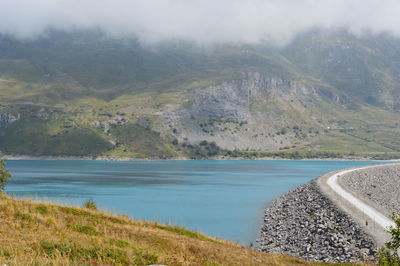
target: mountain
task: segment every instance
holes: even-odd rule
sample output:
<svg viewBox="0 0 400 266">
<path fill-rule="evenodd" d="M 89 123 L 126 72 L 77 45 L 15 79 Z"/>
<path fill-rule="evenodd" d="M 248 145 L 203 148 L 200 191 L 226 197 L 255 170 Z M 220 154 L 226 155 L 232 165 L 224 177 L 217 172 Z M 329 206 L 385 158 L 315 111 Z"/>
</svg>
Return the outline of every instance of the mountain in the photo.
<svg viewBox="0 0 400 266">
<path fill-rule="evenodd" d="M 328 31 L 314 30 L 300 35 L 285 47 L 276 47 L 266 44 L 249 45 L 229 44 L 217 44 L 205 46 L 183 41 L 173 41 L 145 46 L 133 38 L 116 39 L 108 37 L 98 30 L 67 32 L 49 30 L 44 36 L 29 40 L 20 40 L 4 35 L 0 36 L 0 149 L 5 154 L 100 156 L 116 156 L 142 158 L 201 158 L 213 156 L 277 156 L 294 158 L 309 157 L 336 157 L 352 155 L 379 158 L 400 158 L 399 100 L 400 96 L 400 40 L 386 35 L 370 35 L 356 36 L 343 31 Z"/>
</svg>

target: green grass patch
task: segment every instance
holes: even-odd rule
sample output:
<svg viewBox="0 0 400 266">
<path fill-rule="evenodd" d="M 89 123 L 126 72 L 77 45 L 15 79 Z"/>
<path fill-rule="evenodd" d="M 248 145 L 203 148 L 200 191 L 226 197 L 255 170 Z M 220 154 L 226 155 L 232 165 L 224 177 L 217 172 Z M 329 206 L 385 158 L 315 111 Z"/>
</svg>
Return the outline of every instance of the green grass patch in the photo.
<svg viewBox="0 0 400 266">
<path fill-rule="evenodd" d="M 47 214 L 48 212 L 48 208 L 44 205 L 40 205 L 36 207 L 36 211 L 41 214 Z"/>
<path fill-rule="evenodd" d="M 312 143 L 311 147 L 320 147 L 320 151 L 326 151 L 342 153 L 351 152 L 357 153 L 374 152 L 393 152 L 393 150 L 389 148 L 385 147 L 378 143 L 373 141 L 369 141 L 368 138 L 363 137 L 359 137 L 355 134 L 350 132 L 348 133 L 336 131 L 332 131 L 327 134 L 320 137 L 319 139 Z"/>
<path fill-rule="evenodd" d="M 59 243 L 55 243 L 44 241 L 40 243 L 39 252 L 44 252 L 47 256 L 52 257 L 59 255 L 63 256 L 67 256 L 73 260 L 77 261 L 82 260 L 86 261 L 91 260 L 98 260 L 109 263 L 127 265 L 131 264 L 131 261 L 127 254 L 127 252 L 123 250 L 111 248 L 106 248 L 94 247 L 86 248 L 78 247 L 74 245 L 70 244 Z"/>
<path fill-rule="evenodd" d="M 124 220 L 116 217 L 108 216 L 110 217 L 104 217 L 104 218 L 113 223 L 120 224 L 126 224 L 128 223 Z"/>
<path fill-rule="evenodd" d="M 75 225 L 69 224 L 68 227 L 72 230 L 76 232 L 83 233 L 89 235 L 102 235 L 101 233 L 96 230 L 93 226 L 85 225 L 73 224 Z"/>
<path fill-rule="evenodd" d="M 110 244 L 114 245 L 121 248 L 125 248 L 129 246 L 129 243 L 125 241 L 118 239 L 113 238 L 109 240 Z"/>
<path fill-rule="evenodd" d="M 134 266 L 135 265 L 140 265 L 140 266 L 156 264 L 158 260 L 158 256 L 157 256 L 153 254 L 147 253 L 138 253 L 133 259 Z"/>
<path fill-rule="evenodd" d="M 11 257 L 11 253 L 7 250 L 3 248 L 0 248 L 0 256 L 7 257 L 5 258 L 9 258 Z"/>
<path fill-rule="evenodd" d="M 65 213 L 68 214 L 70 214 L 78 216 L 88 216 L 86 217 L 94 216 L 93 214 L 85 210 L 80 209 L 71 207 L 61 207 L 60 210 Z"/>
<path fill-rule="evenodd" d="M 33 220 L 32 216 L 26 213 L 24 213 L 17 211 L 19 212 L 16 212 L 14 216 L 15 216 L 15 218 L 25 221 L 29 222 Z"/>
<path fill-rule="evenodd" d="M 156 228 L 168 231 L 180 234 L 180 235 L 184 235 L 189 237 L 207 241 L 216 242 L 218 241 L 216 241 L 199 233 L 194 232 L 178 226 L 157 225 L 156 225 Z"/>
<path fill-rule="evenodd" d="M 90 221 L 94 223 L 98 223 L 99 221 L 98 216 L 97 216 L 90 212 L 85 210 L 71 207 L 61 207 L 60 210 L 64 213 L 76 216 L 79 216 L 83 218 L 88 221 Z"/>
</svg>

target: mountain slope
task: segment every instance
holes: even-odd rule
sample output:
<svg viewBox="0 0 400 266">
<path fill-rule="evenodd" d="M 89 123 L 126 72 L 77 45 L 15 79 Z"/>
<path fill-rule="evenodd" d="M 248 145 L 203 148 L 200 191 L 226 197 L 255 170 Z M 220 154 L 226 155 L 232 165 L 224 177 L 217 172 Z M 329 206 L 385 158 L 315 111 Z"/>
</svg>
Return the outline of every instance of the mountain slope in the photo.
<svg viewBox="0 0 400 266">
<path fill-rule="evenodd" d="M 398 105 L 400 93 L 399 53 L 400 41 L 386 36 L 357 37 L 340 31 L 332 32 L 313 31 L 300 36 L 286 47 L 278 48 L 265 45 L 215 45 L 204 47 L 188 42 L 168 42 L 147 47 L 132 39 L 110 39 L 98 31 L 63 32 L 49 31 L 47 35 L 35 40 L 20 41 L 7 36 L 0 37 L 0 150 L 7 154 L 116 156 L 143 158 L 209 157 L 215 155 L 232 155 L 232 151 L 242 151 L 241 155 L 262 156 L 278 150 L 281 156 L 287 154 L 343 156 L 352 155 L 383 157 L 397 157 L 400 153 L 400 137 Z"/>
</svg>

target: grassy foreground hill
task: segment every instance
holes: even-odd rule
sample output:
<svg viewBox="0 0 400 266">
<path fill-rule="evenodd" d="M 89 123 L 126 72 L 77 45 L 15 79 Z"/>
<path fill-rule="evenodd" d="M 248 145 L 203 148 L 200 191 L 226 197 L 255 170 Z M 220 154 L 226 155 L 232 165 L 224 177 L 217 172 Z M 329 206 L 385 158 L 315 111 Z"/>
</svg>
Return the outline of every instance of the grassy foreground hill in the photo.
<svg viewBox="0 0 400 266">
<path fill-rule="evenodd" d="M 229 242 L 216 239 L 178 227 L 163 225 L 152 222 L 136 221 L 123 216 L 113 215 L 91 209 L 62 206 L 25 200 L 15 200 L 4 194 L 0 194 L 0 264 L 15 265 L 146 265 L 151 264 L 180 265 L 303 265 L 315 265 L 286 255 L 272 255 L 258 252 Z"/>
</svg>

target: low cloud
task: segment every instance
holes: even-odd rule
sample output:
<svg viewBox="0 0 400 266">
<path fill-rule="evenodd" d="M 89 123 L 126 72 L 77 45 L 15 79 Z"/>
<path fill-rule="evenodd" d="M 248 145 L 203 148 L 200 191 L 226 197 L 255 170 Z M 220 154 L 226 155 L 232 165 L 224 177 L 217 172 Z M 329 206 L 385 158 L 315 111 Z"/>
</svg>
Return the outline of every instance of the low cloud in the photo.
<svg viewBox="0 0 400 266">
<path fill-rule="evenodd" d="M 181 39 L 190 40 L 205 44 L 219 42 L 242 43 L 254 43 L 265 41 L 281 44 L 286 43 L 298 34 L 312 28 L 334 29 L 344 28 L 353 33 L 361 34 L 365 32 L 380 33 L 388 33 L 400 38 L 400 1 L 396 0 L 0 0 L 0 33 L 11 34 L 19 38 L 34 38 L 42 34 L 49 28 L 64 30 L 99 28 L 110 35 L 119 37 L 130 36 L 136 36 L 143 42 L 148 43 L 174 39 Z"/>
</svg>

